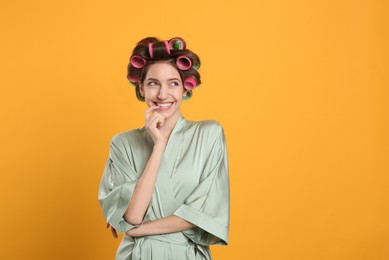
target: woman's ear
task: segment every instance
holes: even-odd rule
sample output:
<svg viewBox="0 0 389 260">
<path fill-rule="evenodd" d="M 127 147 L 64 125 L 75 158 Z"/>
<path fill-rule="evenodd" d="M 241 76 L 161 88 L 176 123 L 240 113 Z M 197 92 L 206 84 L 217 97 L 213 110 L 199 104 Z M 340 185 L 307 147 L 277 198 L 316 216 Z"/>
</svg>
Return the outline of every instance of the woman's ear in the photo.
<svg viewBox="0 0 389 260">
<path fill-rule="evenodd" d="M 143 97 L 144 97 L 144 90 L 143 85 L 140 85 L 139 90 L 140 95 Z"/>
<path fill-rule="evenodd" d="M 184 89 L 183 96 L 184 98 L 187 94 L 187 90 L 185 89 Z"/>
</svg>

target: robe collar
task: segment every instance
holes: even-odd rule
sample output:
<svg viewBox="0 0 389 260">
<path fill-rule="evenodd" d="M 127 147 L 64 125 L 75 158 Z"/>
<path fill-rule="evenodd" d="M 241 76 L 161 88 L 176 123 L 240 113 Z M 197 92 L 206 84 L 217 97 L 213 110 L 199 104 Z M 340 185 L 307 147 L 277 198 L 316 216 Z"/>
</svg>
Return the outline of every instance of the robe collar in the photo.
<svg viewBox="0 0 389 260">
<path fill-rule="evenodd" d="M 167 216 L 172 214 L 176 210 L 177 206 L 175 200 L 174 192 L 171 178 L 175 171 L 182 154 L 183 143 L 184 137 L 184 130 L 187 123 L 186 119 L 180 116 L 175 125 L 169 138 L 159 169 L 156 186 L 156 190 L 157 200 L 163 216 Z"/>
</svg>

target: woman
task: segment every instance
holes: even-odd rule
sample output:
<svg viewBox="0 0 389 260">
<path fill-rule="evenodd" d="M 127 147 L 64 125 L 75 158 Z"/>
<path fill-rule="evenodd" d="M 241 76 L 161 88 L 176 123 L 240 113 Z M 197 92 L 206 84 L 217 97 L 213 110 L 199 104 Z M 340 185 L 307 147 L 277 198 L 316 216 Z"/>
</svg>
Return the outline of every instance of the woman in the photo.
<svg viewBox="0 0 389 260">
<path fill-rule="evenodd" d="M 211 244 L 227 245 L 229 225 L 229 184 L 226 145 L 222 127 L 215 121 L 190 122 L 183 118 L 180 111 L 182 101 L 191 97 L 193 89 L 200 84 L 200 76 L 197 70 L 201 64 L 198 56 L 186 48 L 184 40 L 180 38 L 174 38 L 168 41 L 160 41 L 155 38 L 145 38 L 135 47 L 128 66 L 128 79 L 134 85 L 138 99 L 146 102 L 148 107 L 145 112 L 145 127 L 117 134 L 111 139 L 109 157 L 106 164 L 99 189 L 99 201 L 108 225 L 112 228 L 114 235 L 118 232 L 125 233 L 116 255 L 116 259 L 148 260 L 178 259 L 212 259 L 209 249 Z"/>
</svg>

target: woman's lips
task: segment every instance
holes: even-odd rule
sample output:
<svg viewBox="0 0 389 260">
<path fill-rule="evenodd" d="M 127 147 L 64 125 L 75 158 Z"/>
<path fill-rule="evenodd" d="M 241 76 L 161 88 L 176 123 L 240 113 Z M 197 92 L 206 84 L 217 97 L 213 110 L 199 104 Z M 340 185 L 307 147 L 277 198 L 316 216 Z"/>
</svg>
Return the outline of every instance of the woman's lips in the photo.
<svg viewBox="0 0 389 260">
<path fill-rule="evenodd" d="M 162 111 L 166 111 L 170 109 L 171 108 L 173 104 L 172 102 L 167 102 L 169 103 L 155 103 L 158 107 L 159 105 L 159 109 L 158 110 Z"/>
</svg>

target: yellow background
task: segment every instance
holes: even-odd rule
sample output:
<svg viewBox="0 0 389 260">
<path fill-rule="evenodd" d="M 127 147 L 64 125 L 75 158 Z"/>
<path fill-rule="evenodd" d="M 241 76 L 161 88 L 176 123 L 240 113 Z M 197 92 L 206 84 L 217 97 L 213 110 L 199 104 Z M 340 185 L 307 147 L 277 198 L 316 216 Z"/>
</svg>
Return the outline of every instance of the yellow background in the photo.
<svg viewBox="0 0 389 260">
<path fill-rule="evenodd" d="M 325 1 L 250 0 L 146 1 L 76 1 L 22 0 L 0 2 L 0 84 L 1 124 L 0 259 L 112 259 L 120 240 L 114 240 L 107 229 L 96 196 L 102 171 L 108 155 L 109 141 L 114 134 L 143 125 L 144 104 L 136 101 L 133 87 L 126 82 L 126 66 L 132 49 L 137 41 L 146 36 L 157 36 L 163 39 L 180 36 L 187 40 L 188 47 L 201 55 L 203 84 L 195 90 L 193 98 L 183 105 L 183 115 L 189 120 L 216 119 L 224 126 L 228 144 L 232 198 L 229 247 L 211 247 L 215 259 L 263 259 L 267 260 L 358 259 L 378 260 L 389 259 L 389 94 L 389 6 L 388 1 L 329 0 Z"/>
</svg>

